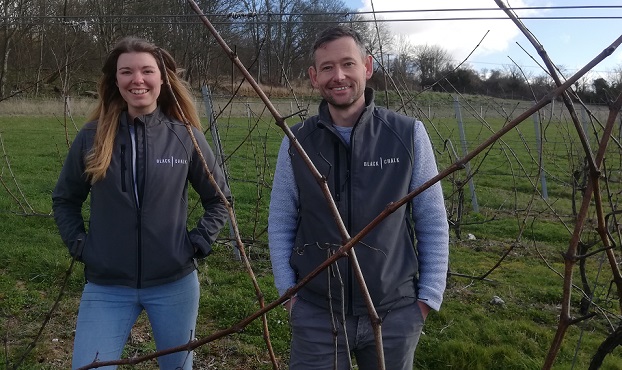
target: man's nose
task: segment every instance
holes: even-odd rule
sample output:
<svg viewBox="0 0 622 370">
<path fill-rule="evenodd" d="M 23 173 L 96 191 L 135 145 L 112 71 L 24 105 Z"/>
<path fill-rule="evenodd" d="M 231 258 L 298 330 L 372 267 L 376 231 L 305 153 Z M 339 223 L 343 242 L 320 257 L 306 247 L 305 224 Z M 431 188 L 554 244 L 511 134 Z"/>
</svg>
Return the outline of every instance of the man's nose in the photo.
<svg viewBox="0 0 622 370">
<path fill-rule="evenodd" d="M 335 70 L 334 79 L 337 81 L 341 81 L 345 79 L 345 74 L 342 68 L 338 67 L 336 67 Z"/>
</svg>

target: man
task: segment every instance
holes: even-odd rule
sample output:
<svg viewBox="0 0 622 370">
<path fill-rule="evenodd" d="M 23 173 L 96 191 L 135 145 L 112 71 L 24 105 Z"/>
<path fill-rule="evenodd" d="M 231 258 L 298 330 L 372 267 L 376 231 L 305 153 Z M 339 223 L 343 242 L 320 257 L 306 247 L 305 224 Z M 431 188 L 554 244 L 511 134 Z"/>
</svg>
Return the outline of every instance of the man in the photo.
<svg viewBox="0 0 622 370">
<path fill-rule="evenodd" d="M 361 36 L 350 28 L 338 26 L 327 29 L 320 35 L 313 48 L 313 64 L 309 69 L 310 81 L 323 97 L 318 114 L 291 129 L 320 173 L 324 176 L 341 217 L 351 236 L 356 235 L 390 203 L 402 198 L 438 173 L 430 141 L 422 122 L 373 105 L 373 91 L 365 86 L 373 71 L 372 57 L 367 54 Z M 446 284 L 448 257 L 448 226 L 441 185 L 436 183 L 385 219 L 355 246 L 358 260 L 375 308 L 382 320 L 383 346 L 386 370 L 412 369 L 414 354 L 429 309 L 439 310 Z M 349 369 L 351 352 L 361 370 L 378 369 L 373 330 L 365 303 L 348 258 L 341 258 L 307 284 L 284 306 L 289 310 L 292 333 L 290 370 Z M 276 287 L 281 295 L 312 271 L 344 243 L 320 187 L 297 152 L 291 148 L 286 136 L 279 151 L 271 198 L 269 218 L 269 244 Z"/>
</svg>

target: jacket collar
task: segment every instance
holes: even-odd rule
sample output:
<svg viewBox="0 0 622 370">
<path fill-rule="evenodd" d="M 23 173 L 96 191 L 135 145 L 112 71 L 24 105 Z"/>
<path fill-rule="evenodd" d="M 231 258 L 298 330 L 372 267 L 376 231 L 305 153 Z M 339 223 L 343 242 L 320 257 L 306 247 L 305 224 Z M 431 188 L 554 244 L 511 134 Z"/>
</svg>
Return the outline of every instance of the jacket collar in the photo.
<svg viewBox="0 0 622 370">
<path fill-rule="evenodd" d="M 164 115 L 161 109 L 158 105 L 155 110 L 148 114 L 142 115 L 135 118 L 148 127 L 154 126 L 158 124 L 164 119 Z M 122 111 L 120 119 L 122 124 L 129 125 L 129 116 L 127 110 Z"/>
</svg>

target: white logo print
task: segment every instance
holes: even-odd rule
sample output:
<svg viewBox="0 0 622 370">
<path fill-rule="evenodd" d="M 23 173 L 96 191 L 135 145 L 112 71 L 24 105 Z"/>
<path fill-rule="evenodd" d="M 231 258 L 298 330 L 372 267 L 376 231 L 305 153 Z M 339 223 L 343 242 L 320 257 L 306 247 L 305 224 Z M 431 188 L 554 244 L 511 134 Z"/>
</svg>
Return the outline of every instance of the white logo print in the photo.
<svg viewBox="0 0 622 370">
<path fill-rule="evenodd" d="M 364 167 L 380 167 L 382 170 L 384 165 L 399 163 L 400 162 L 400 158 L 399 157 L 387 158 L 383 159 L 382 157 L 379 157 L 379 160 L 371 161 L 364 161 L 363 164 Z"/>
<path fill-rule="evenodd" d="M 177 164 L 184 164 L 184 165 L 188 163 L 188 159 L 179 158 L 175 158 L 172 156 L 169 158 L 157 158 L 156 160 L 156 164 L 162 164 L 169 165 L 172 167 Z"/>
</svg>

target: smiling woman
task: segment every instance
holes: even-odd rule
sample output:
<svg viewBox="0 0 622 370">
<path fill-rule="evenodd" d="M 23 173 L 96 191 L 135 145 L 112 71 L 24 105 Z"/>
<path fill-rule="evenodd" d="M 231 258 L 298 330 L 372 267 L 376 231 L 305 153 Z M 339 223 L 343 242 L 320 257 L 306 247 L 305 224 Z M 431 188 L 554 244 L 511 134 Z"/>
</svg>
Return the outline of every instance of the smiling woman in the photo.
<svg viewBox="0 0 622 370">
<path fill-rule="evenodd" d="M 161 86 L 163 82 L 156 60 L 152 54 L 144 52 L 132 52 L 119 55 L 117 62 L 117 85 L 123 98 L 127 102 L 129 115 L 132 120 L 139 116 L 153 112 L 157 106 L 157 100 L 160 94 Z"/>
<path fill-rule="evenodd" d="M 52 196 L 54 215 L 61 237 L 76 260 L 84 263 L 86 281 L 78 313 L 72 363 L 74 369 L 96 361 L 111 361 L 119 358 L 129 334 L 143 309 L 149 317 L 157 349 L 161 350 L 185 344 L 194 337 L 199 304 L 199 285 L 196 268 L 198 259 L 211 254 L 211 246 L 227 219 L 227 210 L 224 204 L 231 197 L 223 174 L 201 130 L 198 115 L 188 88 L 178 77 L 175 62 L 169 53 L 142 39 L 126 38 L 118 43 L 106 60 L 99 86 L 99 99 L 91 120 L 80 130 L 71 146 Z M 192 231 L 187 229 L 188 182 L 198 194 L 205 211 Z M 161 369 L 192 369 L 193 352 L 179 352 L 157 358 Z M 87 228 L 80 209 L 90 193 L 90 217 Z M 207 178 L 199 152 L 203 155 L 213 178 Z M 168 85 L 162 89 L 164 75 Z"/>
</svg>

